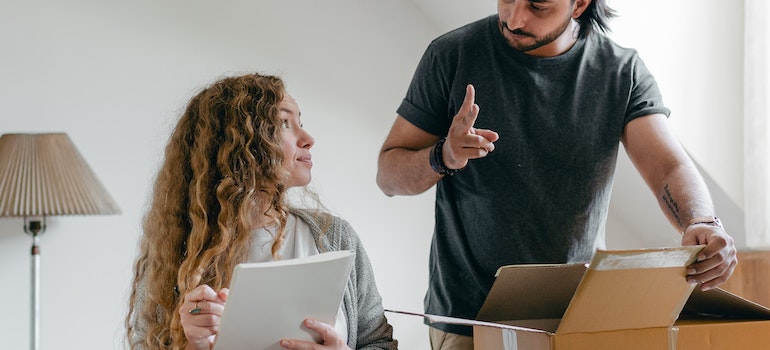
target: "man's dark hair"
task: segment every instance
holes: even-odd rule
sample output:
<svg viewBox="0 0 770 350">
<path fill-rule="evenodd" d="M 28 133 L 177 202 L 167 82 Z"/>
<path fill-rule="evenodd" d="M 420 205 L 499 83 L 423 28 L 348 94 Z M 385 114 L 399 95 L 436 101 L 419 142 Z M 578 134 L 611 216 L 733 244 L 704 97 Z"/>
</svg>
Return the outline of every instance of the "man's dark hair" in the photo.
<svg viewBox="0 0 770 350">
<path fill-rule="evenodd" d="M 608 22 L 611 18 L 616 17 L 616 11 L 608 6 L 605 0 L 593 0 L 577 20 L 580 26 L 579 33 L 578 32 L 580 38 L 586 37 L 593 32 L 600 31 L 605 34 L 610 31 Z"/>
</svg>

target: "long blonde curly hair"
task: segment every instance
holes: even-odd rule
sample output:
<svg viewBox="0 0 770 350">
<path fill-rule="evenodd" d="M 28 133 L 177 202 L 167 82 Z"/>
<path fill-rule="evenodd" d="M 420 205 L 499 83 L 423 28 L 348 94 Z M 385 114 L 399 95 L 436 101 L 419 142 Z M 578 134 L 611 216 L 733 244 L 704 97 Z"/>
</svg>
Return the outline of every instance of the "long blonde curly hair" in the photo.
<svg viewBox="0 0 770 350">
<path fill-rule="evenodd" d="M 157 175 L 149 209 L 144 219 L 140 251 L 134 266 L 134 277 L 126 320 L 127 338 L 131 349 L 183 349 L 187 342 L 177 312 L 184 300 L 184 295 L 200 284 L 206 284 L 216 290 L 229 285 L 234 266 L 247 258 L 253 229 L 263 226 L 265 217 L 278 226 L 272 248 L 274 258 L 282 242 L 289 207 L 285 203 L 286 192 L 291 185 L 282 165 L 283 159 L 279 105 L 285 93 L 283 81 L 277 77 L 254 74 L 220 79 L 201 91 L 191 99 L 174 130 L 165 151 L 165 159 Z"/>
</svg>

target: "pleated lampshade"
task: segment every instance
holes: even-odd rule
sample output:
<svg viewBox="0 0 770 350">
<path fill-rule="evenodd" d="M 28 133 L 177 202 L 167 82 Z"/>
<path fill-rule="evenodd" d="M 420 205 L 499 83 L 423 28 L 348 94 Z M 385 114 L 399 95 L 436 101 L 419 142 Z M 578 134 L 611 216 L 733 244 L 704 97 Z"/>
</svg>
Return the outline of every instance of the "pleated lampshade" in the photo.
<svg viewBox="0 0 770 350">
<path fill-rule="evenodd" d="M 5 134 L 0 137 L 0 217 L 24 217 L 70 215 L 99 215 L 118 214 L 120 211 L 96 176 L 65 133 L 39 133 L 37 134 Z"/>
</svg>

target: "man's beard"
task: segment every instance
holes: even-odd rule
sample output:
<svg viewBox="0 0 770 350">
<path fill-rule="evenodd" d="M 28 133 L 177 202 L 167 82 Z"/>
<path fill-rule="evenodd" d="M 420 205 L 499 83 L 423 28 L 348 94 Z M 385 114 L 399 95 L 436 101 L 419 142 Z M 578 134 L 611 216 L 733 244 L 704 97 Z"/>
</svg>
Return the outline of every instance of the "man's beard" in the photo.
<svg viewBox="0 0 770 350">
<path fill-rule="evenodd" d="M 519 51 L 525 52 L 533 50 L 549 44 L 553 42 L 565 32 L 569 26 L 572 18 L 568 17 L 566 21 L 555 30 L 539 38 L 532 34 L 524 31 L 520 29 L 516 29 L 512 31 L 508 29 L 507 24 L 501 20 L 499 23 L 501 30 L 508 31 L 514 34 L 527 36 L 535 38 L 535 42 L 528 45 L 522 45 L 514 43 L 509 40 L 509 44 L 515 49 Z"/>
</svg>

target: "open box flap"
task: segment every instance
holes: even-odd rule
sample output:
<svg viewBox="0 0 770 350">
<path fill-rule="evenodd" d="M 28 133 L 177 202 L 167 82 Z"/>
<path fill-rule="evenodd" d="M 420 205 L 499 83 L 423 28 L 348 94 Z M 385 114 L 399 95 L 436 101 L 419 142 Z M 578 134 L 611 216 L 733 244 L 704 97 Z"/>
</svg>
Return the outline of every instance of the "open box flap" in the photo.
<svg viewBox="0 0 770 350">
<path fill-rule="evenodd" d="M 514 325 L 509 322 L 503 323 L 486 322 L 461 318 L 420 313 L 405 311 L 385 309 L 386 312 L 422 317 L 430 323 L 462 325 L 465 326 L 481 326 L 502 329 L 507 329 L 517 331 L 537 333 L 551 333 L 546 330 Z M 538 320 L 538 324 L 547 324 L 548 320 Z"/>
<path fill-rule="evenodd" d="M 556 264 L 552 265 L 512 265 L 504 266 L 498 269 L 494 283 L 476 318 L 485 321 L 493 321 L 547 319 L 557 319 L 562 317 L 586 270 L 585 264 Z"/>
<path fill-rule="evenodd" d="M 686 281 L 686 267 L 695 261 L 696 255 L 704 246 L 689 246 L 685 247 L 630 250 L 597 250 L 566 311 L 556 333 L 593 332 L 654 327 L 667 327 L 674 324 L 695 286 Z"/>
<path fill-rule="evenodd" d="M 719 288 L 703 292 L 699 289 L 695 289 L 686 303 L 681 316 L 682 319 L 701 318 L 743 319 L 756 319 L 763 320 L 770 319 L 770 308 L 764 306 L 748 300 Z"/>
</svg>

